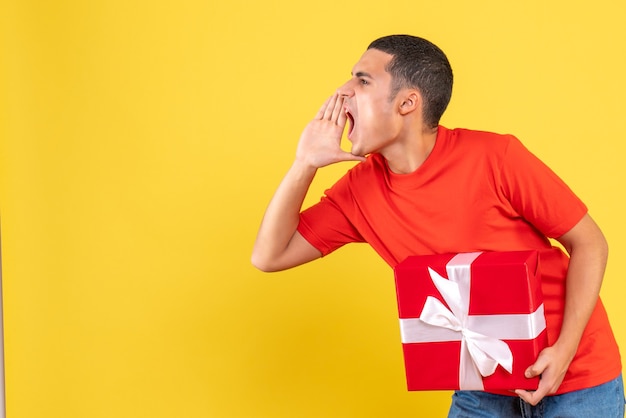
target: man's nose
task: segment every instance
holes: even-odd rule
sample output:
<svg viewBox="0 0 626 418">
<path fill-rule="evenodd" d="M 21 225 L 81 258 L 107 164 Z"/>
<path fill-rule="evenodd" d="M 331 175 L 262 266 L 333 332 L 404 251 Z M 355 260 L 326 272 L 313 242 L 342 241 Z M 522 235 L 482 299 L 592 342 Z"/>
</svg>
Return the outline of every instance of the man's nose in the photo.
<svg viewBox="0 0 626 418">
<path fill-rule="evenodd" d="M 337 89 L 337 94 L 338 92 L 339 96 L 349 98 L 353 96 L 354 94 L 354 89 L 353 89 L 351 80 L 350 80 Z"/>
</svg>

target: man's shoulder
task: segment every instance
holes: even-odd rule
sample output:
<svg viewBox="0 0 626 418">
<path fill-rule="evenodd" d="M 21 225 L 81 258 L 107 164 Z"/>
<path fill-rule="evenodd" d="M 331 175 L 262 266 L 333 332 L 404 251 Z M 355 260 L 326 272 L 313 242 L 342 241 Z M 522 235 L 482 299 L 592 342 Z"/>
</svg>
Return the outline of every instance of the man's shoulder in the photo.
<svg viewBox="0 0 626 418">
<path fill-rule="evenodd" d="M 507 142 L 516 137 L 511 134 L 505 133 L 499 133 L 491 131 L 465 128 L 458 128 L 450 129 L 442 127 L 447 133 L 449 137 L 459 140 L 468 140 L 488 142 Z"/>
<path fill-rule="evenodd" d="M 457 128 L 451 129 L 443 128 L 446 139 L 457 151 L 468 152 L 477 151 L 495 153 L 507 152 L 506 150 L 512 142 L 520 142 L 513 134 L 499 133 L 491 131 L 462 128 Z"/>
</svg>

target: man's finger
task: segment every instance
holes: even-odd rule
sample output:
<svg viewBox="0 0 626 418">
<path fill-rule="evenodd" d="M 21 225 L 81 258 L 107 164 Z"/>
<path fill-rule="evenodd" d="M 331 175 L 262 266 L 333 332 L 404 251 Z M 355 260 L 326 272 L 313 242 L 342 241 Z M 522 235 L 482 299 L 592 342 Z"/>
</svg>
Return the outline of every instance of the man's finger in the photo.
<svg viewBox="0 0 626 418">
<path fill-rule="evenodd" d="M 516 390 L 515 393 L 526 402 L 534 406 L 535 406 L 546 396 L 548 391 L 544 386 L 542 389 L 541 384 L 536 391 Z"/>
<path fill-rule="evenodd" d="M 528 378 L 532 378 L 538 376 L 543 372 L 543 368 L 537 367 L 536 363 L 526 369 L 525 373 L 525 377 Z"/>
<path fill-rule="evenodd" d="M 340 122 L 342 115 L 345 119 L 345 113 L 344 115 L 343 108 L 344 100 L 343 96 L 337 96 L 333 110 L 332 115 L 332 121 L 335 121 L 336 124 L 340 126 L 342 125 Z"/>
<path fill-rule="evenodd" d="M 336 107 L 338 99 L 338 94 L 336 93 L 332 96 L 331 96 L 326 104 L 326 108 L 324 110 L 323 119 L 331 121 L 335 120 L 333 118 L 334 110 Z"/>
<path fill-rule="evenodd" d="M 322 120 L 324 117 L 324 115 L 329 103 L 332 98 L 332 96 L 328 98 L 327 98 L 323 105 L 320 108 L 317 113 L 315 117 L 315 119 Z"/>
<path fill-rule="evenodd" d="M 548 362 L 549 356 L 540 354 L 537 360 L 525 370 L 525 378 L 532 378 L 541 375 L 545 371 L 549 364 Z"/>
<path fill-rule="evenodd" d="M 527 403 L 531 404 L 532 406 L 536 405 L 533 395 L 534 395 L 534 392 L 531 392 L 523 390 L 516 390 L 515 393 L 523 400 Z"/>
</svg>

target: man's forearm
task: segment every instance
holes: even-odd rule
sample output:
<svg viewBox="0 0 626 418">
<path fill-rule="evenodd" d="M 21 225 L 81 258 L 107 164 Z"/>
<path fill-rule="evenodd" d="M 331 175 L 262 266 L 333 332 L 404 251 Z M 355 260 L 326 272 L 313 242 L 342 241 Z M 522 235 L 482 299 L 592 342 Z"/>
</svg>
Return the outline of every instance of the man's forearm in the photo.
<svg viewBox="0 0 626 418">
<path fill-rule="evenodd" d="M 583 244 L 577 244 L 568 249 L 570 253 L 570 260 L 566 283 L 565 309 L 561 331 L 557 344 L 573 357 L 575 353 L 585 328 L 596 305 L 604 275 L 608 253 L 608 248 L 605 240 L 599 229 L 590 233 L 588 241 Z"/>
<path fill-rule="evenodd" d="M 267 208 L 257 235 L 252 256 L 252 263 L 261 270 L 273 270 L 272 264 L 279 260 L 286 251 L 297 229 L 300 211 L 305 197 L 315 175 L 316 168 L 300 163 L 296 161 L 290 168 L 277 189 Z"/>
</svg>

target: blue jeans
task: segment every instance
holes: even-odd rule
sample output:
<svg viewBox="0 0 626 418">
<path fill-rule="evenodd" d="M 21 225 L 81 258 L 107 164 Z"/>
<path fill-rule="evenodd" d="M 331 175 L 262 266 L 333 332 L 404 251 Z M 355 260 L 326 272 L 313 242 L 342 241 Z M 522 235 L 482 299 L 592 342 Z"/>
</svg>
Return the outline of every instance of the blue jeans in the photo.
<svg viewBox="0 0 626 418">
<path fill-rule="evenodd" d="M 448 418 L 511 418 L 515 417 L 532 418 L 623 418 L 625 405 L 623 380 L 621 376 L 613 380 L 598 386 L 559 395 L 548 396 L 543 399 L 534 407 L 517 397 L 491 394 L 478 391 L 458 391 L 454 393 Z"/>
</svg>

